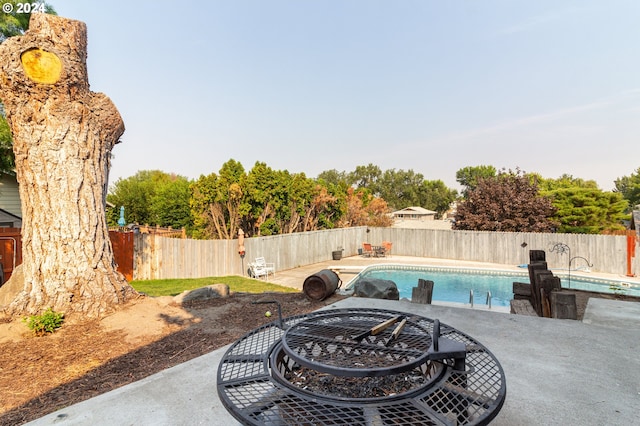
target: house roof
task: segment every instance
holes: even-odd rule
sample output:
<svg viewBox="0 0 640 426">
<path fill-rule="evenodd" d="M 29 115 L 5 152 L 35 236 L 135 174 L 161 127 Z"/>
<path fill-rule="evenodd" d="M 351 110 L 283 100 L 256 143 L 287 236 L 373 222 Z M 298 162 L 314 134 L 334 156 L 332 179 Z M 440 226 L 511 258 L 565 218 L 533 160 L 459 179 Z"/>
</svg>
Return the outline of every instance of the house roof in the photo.
<svg viewBox="0 0 640 426">
<path fill-rule="evenodd" d="M 8 217 L 19 220 L 22 220 L 22 218 L 4 209 L 0 208 L 0 214 L 5 215 Z"/>
<path fill-rule="evenodd" d="M 396 215 L 405 214 L 422 215 L 435 215 L 436 213 L 435 211 L 429 210 L 421 207 L 415 206 L 410 206 L 412 207 L 407 207 L 403 209 L 396 211 L 395 211 L 391 214 Z"/>
</svg>

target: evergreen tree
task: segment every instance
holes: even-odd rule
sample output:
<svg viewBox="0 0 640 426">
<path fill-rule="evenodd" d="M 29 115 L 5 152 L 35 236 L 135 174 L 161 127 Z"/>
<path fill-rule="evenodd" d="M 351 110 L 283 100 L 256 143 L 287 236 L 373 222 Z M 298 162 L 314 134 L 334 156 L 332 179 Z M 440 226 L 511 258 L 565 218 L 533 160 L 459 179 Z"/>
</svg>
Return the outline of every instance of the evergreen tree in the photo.
<svg viewBox="0 0 640 426">
<path fill-rule="evenodd" d="M 640 166 L 636 171 L 629 176 L 624 176 L 615 180 L 615 191 L 620 193 L 628 202 L 629 210 L 637 208 L 640 203 Z"/>
</svg>

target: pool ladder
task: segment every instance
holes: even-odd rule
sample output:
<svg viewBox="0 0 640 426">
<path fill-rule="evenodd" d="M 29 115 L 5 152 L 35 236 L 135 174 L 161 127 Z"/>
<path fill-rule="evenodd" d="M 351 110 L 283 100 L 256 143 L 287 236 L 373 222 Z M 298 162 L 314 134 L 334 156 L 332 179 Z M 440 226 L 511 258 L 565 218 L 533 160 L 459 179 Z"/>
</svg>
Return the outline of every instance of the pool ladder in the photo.
<svg viewBox="0 0 640 426">
<path fill-rule="evenodd" d="M 487 304 L 489 309 L 491 309 L 491 302 L 492 296 L 490 291 L 488 291 L 486 297 L 486 304 Z M 473 308 L 474 304 L 473 295 L 473 289 L 470 289 L 469 302 L 472 308 Z"/>
</svg>

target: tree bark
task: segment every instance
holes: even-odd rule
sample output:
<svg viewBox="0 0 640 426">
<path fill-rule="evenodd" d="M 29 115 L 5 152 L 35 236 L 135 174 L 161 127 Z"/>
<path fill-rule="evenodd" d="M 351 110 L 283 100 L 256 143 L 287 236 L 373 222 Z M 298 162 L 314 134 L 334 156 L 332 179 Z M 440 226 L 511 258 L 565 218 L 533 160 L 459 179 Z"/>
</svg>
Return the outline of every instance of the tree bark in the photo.
<svg viewBox="0 0 640 426">
<path fill-rule="evenodd" d="M 21 292 L 2 310 L 9 315 L 36 314 L 49 307 L 59 312 L 80 313 L 88 317 L 96 317 L 110 311 L 136 293 L 116 269 L 105 216 L 105 209 L 111 151 L 125 130 L 122 118 L 111 100 L 103 94 L 90 92 L 86 66 L 86 25 L 81 22 L 36 12 L 31 18 L 30 29 L 22 36 L 10 38 L 0 45 L 0 94 L 13 135 L 17 174 L 22 205 L 23 269 L 24 281 Z"/>
</svg>

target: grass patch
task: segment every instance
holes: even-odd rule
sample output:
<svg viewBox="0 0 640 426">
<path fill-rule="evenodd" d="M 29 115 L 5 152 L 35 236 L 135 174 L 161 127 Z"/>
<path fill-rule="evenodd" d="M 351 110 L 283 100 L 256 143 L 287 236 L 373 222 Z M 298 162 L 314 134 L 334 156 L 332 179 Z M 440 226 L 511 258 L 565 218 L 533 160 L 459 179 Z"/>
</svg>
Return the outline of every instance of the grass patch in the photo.
<svg viewBox="0 0 640 426">
<path fill-rule="evenodd" d="M 232 292 L 258 293 L 269 292 L 299 292 L 294 288 L 282 286 L 255 279 L 233 275 L 231 276 L 184 279 L 141 280 L 134 280 L 129 283 L 136 291 L 141 292 L 153 297 L 162 296 L 174 296 L 179 294 L 186 290 L 192 290 L 213 284 L 222 283 L 227 284 Z"/>
</svg>

